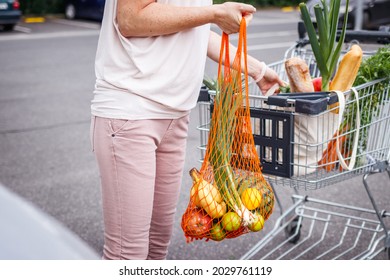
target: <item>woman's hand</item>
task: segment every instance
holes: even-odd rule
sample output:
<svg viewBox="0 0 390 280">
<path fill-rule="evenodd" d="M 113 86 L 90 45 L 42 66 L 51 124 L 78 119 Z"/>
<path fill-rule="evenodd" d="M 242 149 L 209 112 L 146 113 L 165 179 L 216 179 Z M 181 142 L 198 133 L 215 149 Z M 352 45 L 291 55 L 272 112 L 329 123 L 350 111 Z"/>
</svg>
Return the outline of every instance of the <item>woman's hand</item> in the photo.
<svg viewBox="0 0 390 280">
<path fill-rule="evenodd" d="M 272 94 L 280 92 L 280 86 L 285 86 L 285 82 L 283 82 L 275 71 L 268 67 L 267 67 L 265 63 L 261 63 L 263 68 L 259 70 L 262 72 L 255 77 L 253 77 L 255 81 L 260 89 L 263 95 L 272 95 Z"/>
<path fill-rule="evenodd" d="M 219 26 L 221 30 L 228 34 L 237 33 L 239 30 L 242 17 L 245 17 L 247 23 L 252 19 L 253 15 L 256 11 L 255 7 L 251 5 L 242 3 L 230 2 L 226 2 L 222 4 L 212 5 L 216 10 L 214 23 Z"/>
</svg>

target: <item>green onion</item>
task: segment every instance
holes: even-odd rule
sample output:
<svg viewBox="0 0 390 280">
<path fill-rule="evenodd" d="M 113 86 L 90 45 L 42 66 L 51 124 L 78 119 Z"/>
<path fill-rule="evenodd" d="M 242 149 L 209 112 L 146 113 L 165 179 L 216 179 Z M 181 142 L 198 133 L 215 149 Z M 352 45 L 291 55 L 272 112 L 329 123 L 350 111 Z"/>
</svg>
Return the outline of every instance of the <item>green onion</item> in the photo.
<svg viewBox="0 0 390 280">
<path fill-rule="evenodd" d="M 309 14 L 307 7 L 305 3 L 300 3 L 299 6 L 308 35 L 311 47 L 314 55 L 317 62 L 318 68 L 322 77 L 322 86 L 321 90 L 328 91 L 330 81 L 335 69 L 340 56 L 342 45 L 344 41 L 348 17 L 348 12 L 349 0 L 346 1 L 346 8 L 344 16 L 344 20 L 339 40 L 337 43 L 336 40 L 341 0 L 330 0 L 329 7 L 325 0 L 321 0 L 321 7 L 318 3 L 314 6 L 314 10 L 318 29 L 318 36 Z"/>
</svg>

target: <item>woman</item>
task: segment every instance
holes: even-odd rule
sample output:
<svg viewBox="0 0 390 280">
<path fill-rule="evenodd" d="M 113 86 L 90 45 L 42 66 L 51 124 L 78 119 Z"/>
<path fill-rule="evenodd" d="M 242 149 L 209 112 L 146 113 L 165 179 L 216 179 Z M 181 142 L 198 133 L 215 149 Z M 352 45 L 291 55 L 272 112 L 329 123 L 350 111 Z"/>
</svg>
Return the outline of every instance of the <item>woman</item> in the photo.
<svg viewBox="0 0 390 280">
<path fill-rule="evenodd" d="M 190 110 L 195 107 L 203 77 L 206 55 L 215 60 L 219 58 L 220 36 L 210 30 L 210 23 L 215 24 L 228 34 L 238 32 L 241 19 L 244 15 L 249 21 L 256 9 L 250 5 L 231 2 L 214 6 L 210 0 L 112 0 L 106 3 L 96 57 L 96 84 L 91 107 L 92 117 L 92 141 L 101 177 L 105 236 L 103 259 L 165 259 L 172 232 L 175 212 L 180 188 L 185 157 L 186 142 Z M 266 91 L 276 84 L 282 84 L 276 73 L 254 58 L 248 57 L 249 74 L 257 81 L 262 91 Z"/>
</svg>

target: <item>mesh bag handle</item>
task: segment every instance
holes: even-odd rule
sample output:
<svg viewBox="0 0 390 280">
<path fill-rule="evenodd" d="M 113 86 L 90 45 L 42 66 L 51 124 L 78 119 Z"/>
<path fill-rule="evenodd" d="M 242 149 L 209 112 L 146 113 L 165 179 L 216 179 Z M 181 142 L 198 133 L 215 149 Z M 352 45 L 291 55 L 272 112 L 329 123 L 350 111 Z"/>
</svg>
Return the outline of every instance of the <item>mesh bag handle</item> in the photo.
<svg viewBox="0 0 390 280">
<path fill-rule="evenodd" d="M 229 50 L 229 37 L 226 33 L 222 34 L 219 62 L 217 87 L 211 119 L 209 137 L 205 156 L 200 171 L 194 168 L 189 172 L 193 180 L 188 207 L 182 217 L 181 225 L 188 242 L 197 239 L 202 239 L 220 241 L 226 238 L 234 238 L 246 233 L 261 230 L 265 222 L 272 213 L 274 204 L 274 195 L 271 187 L 262 175 L 260 160 L 254 142 L 251 125 L 248 86 L 246 33 L 246 22 L 244 18 L 241 22 L 237 50 L 232 64 L 230 63 Z"/>
</svg>

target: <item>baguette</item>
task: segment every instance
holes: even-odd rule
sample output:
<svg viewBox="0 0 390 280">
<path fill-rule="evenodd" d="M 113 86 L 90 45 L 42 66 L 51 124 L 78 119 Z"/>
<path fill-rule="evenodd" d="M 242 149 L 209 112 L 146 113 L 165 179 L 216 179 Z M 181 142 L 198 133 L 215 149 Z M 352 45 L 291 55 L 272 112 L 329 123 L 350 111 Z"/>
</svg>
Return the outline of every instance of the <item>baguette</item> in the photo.
<svg viewBox="0 0 390 280">
<path fill-rule="evenodd" d="M 293 57 L 285 60 L 285 67 L 286 71 L 289 81 L 290 85 L 290 89 L 292 93 L 297 92 L 295 93 L 302 92 L 314 92 L 314 88 L 310 74 L 309 68 L 307 64 L 303 59 L 297 57 Z"/>
<path fill-rule="evenodd" d="M 355 80 L 359 70 L 362 60 L 363 52 L 360 46 L 355 43 L 348 52 L 344 55 L 339 64 L 338 68 L 334 77 L 330 85 L 330 91 L 338 90 L 343 92 L 349 90 L 352 86 Z M 330 105 L 330 109 L 335 109 L 330 112 L 337 114 L 339 113 L 339 108 L 335 108 L 339 106 L 338 102 Z"/>
</svg>

